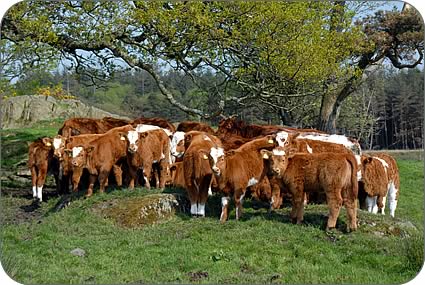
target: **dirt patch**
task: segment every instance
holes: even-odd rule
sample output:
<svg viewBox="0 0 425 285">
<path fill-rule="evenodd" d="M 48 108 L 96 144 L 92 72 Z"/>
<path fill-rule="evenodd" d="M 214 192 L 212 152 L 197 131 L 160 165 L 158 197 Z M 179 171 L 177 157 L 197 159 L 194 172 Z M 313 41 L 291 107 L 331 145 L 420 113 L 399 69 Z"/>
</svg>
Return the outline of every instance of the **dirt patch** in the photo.
<svg viewBox="0 0 425 285">
<path fill-rule="evenodd" d="M 41 222 L 44 216 L 44 213 L 40 202 L 33 198 L 30 190 L 23 188 L 8 188 L 2 187 L 1 190 L 0 204 L 1 206 L 1 224 L 4 225 L 15 224 L 19 224 L 28 222 L 37 221 Z M 55 189 L 44 188 L 43 191 L 43 199 L 46 201 L 53 197 L 58 197 Z"/>
<path fill-rule="evenodd" d="M 196 272 L 190 272 L 188 273 L 189 279 L 192 282 L 198 282 L 204 279 L 208 278 L 209 275 L 208 272 L 204 271 L 198 271 Z"/>
</svg>

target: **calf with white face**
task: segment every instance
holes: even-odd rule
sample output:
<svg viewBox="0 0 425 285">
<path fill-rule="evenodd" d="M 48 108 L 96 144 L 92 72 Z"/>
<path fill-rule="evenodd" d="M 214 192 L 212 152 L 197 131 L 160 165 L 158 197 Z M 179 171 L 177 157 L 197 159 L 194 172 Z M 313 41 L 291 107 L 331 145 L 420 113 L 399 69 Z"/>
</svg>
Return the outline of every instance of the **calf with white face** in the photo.
<svg viewBox="0 0 425 285">
<path fill-rule="evenodd" d="M 61 162 L 63 159 L 65 146 L 66 144 L 66 138 L 60 135 L 58 135 L 53 138 L 53 144 L 52 142 L 54 152 L 54 156 L 56 156 Z"/>
<path fill-rule="evenodd" d="M 184 154 L 185 150 L 184 144 L 184 140 L 185 132 L 179 131 L 178 131 L 174 133 L 171 140 L 171 153 L 174 157 L 178 158 L 182 158 Z"/>
<path fill-rule="evenodd" d="M 129 171 L 131 178 L 129 188 L 133 190 L 137 174 L 137 170 L 142 168 L 146 187 L 150 189 L 150 180 L 152 173 L 155 175 L 156 181 L 156 187 L 160 188 L 164 188 L 167 180 L 170 175 L 170 165 L 171 161 L 170 148 L 170 140 L 167 134 L 162 128 L 152 130 L 139 133 L 138 131 L 128 131 L 126 135 L 128 142 L 128 151 L 127 160 L 129 167 Z M 159 167 L 153 167 L 155 163 Z"/>
</svg>

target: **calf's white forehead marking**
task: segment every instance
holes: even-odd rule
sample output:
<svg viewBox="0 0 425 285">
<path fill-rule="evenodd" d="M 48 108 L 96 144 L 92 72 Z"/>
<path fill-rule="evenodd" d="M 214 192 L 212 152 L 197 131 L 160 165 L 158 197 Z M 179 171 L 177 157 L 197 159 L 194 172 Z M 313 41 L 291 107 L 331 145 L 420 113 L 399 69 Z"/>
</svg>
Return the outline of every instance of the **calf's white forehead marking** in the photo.
<svg viewBox="0 0 425 285">
<path fill-rule="evenodd" d="M 53 143 L 54 149 L 58 149 L 60 146 L 62 142 L 62 139 L 60 138 L 54 138 Z"/>
<path fill-rule="evenodd" d="M 288 137 L 288 133 L 284 131 L 281 131 L 276 134 L 276 141 L 277 141 L 279 146 L 283 146 Z"/>
<path fill-rule="evenodd" d="M 130 144 L 135 144 L 138 139 L 139 135 L 140 134 L 136 131 L 128 131 L 128 135 L 127 136 Z"/>
<path fill-rule="evenodd" d="M 224 156 L 224 149 L 219 147 L 218 148 L 214 147 L 212 147 L 210 151 L 210 154 L 214 161 L 214 165 L 216 163 L 219 157 Z"/>
<path fill-rule="evenodd" d="M 276 148 L 274 149 L 273 150 L 273 155 L 280 156 L 282 156 L 286 154 L 284 150 L 281 150 Z"/>
<path fill-rule="evenodd" d="M 81 152 L 83 149 L 83 147 L 73 147 L 72 151 L 72 155 L 74 158 L 78 156 Z"/>
<path fill-rule="evenodd" d="M 253 177 L 254 178 L 251 178 L 249 179 L 247 187 L 252 186 L 258 183 L 258 180 Z"/>
</svg>

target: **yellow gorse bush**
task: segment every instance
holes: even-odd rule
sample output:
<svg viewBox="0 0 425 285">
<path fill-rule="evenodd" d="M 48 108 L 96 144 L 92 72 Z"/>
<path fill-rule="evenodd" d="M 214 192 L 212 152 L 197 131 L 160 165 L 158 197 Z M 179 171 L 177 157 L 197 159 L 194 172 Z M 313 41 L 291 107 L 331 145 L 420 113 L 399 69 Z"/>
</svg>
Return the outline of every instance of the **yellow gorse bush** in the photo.
<svg viewBox="0 0 425 285">
<path fill-rule="evenodd" d="M 53 86 L 42 87 L 38 88 L 36 92 L 37 95 L 51 96 L 57 99 L 75 99 L 76 97 L 70 94 L 69 94 L 63 89 L 61 84 L 58 84 L 58 85 L 51 87 Z"/>
</svg>

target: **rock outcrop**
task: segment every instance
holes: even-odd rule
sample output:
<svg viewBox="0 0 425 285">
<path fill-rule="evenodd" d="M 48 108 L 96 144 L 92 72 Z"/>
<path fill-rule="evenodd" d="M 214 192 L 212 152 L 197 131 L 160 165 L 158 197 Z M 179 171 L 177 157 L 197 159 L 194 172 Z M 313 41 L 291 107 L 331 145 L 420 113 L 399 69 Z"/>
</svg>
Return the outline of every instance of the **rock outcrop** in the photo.
<svg viewBox="0 0 425 285">
<path fill-rule="evenodd" d="M 180 213 L 189 212 L 190 204 L 188 199 L 184 195 L 178 194 L 152 194 L 145 196 L 110 200 L 96 205 L 91 209 L 100 216 L 114 220 L 115 223 L 123 227 L 130 228 L 137 228 L 147 225 L 154 224 L 166 221 L 172 218 L 175 214 Z"/>
<path fill-rule="evenodd" d="M 2 100 L 1 109 L 1 127 L 4 129 L 27 127 L 31 126 L 40 121 L 51 120 L 57 118 L 67 119 L 74 117 L 82 117 L 101 118 L 106 116 L 117 117 L 121 117 L 92 106 L 88 106 L 79 100 L 75 99 L 65 99 L 59 100 L 51 96 L 37 95 L 32 96 L 28 95 L 23 95 Z"/>
</svg>

